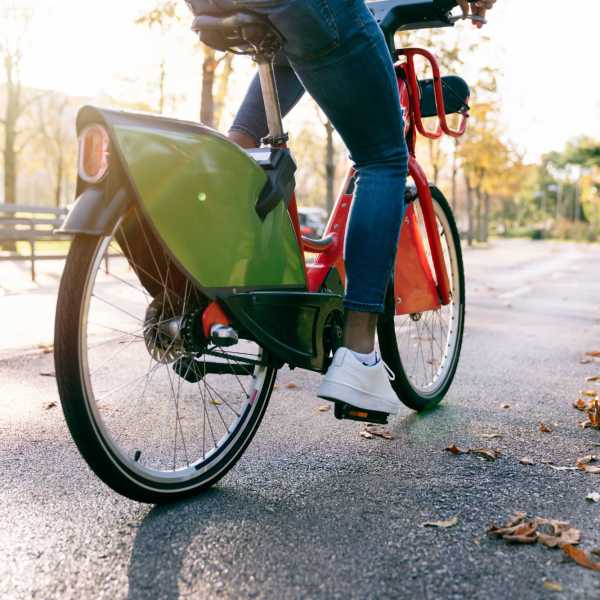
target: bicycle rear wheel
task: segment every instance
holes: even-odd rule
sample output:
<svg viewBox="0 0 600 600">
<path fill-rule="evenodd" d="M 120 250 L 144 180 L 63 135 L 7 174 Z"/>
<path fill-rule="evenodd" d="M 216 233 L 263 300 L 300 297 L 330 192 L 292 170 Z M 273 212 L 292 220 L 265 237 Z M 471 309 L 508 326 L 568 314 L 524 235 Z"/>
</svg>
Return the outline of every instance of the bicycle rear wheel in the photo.
<svg viewBox="0 0 600 600">
<path fill-rule="evenodd" d="M 207 302 L 190 281 L 172 275 L 177 270 L 159 244 L 150 242 L 151 233 L 135 209 L 122 220 L 112 237 L 77 236 L 73 243 L 60 286 L 55 331 L 55 357 L 57 381 L 67 425 L 81 453 L 94 472 L 115 491 L 137 501 L 159 503 L 194 494 L 218 481 L 239 460 L 260 424 L 272 392 L 276 371 L 264 363 L 262 348 L 245 339 L 226 351 L 207 344 L 200 348 L 189 346 L 190 331 Z M 138 257 L 145 253 L 145 264 L 137 264 L 130 255 L 135 243 Z M 127 239 L 134 230 L 136 239 Z"/>
<path fill-rule="evenodd" d="M 465 294 L 464 271 L 460 238 L 451 208 L 441 192 L 432 186 L 433 204 L 445 262 L 450 281 L 451 303 L 436 310 L 408 315 L 384 315 L 378 323 L 378 336 L 380 351 L 383 359 L 394 372 L 396 380 L 391 383 L 402 402 L 414 410 L 421 411 L 435 406 L 444 398 L 455 376 L 462 345 L 465 310 Z M 415 199 L 415 209 L 423 240 L 427 239 L 419 201 Z M 425 243 L 427 256 L 433 272 L 433 266 L 429 245 Z"/>
</svg>

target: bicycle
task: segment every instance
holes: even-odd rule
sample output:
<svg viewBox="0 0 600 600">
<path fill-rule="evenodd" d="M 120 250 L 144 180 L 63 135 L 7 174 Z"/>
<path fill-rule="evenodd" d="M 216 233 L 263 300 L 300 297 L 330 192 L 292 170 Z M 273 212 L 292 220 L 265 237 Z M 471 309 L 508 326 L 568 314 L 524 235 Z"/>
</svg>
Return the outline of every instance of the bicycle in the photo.
<svg viewBox="0 0 600 600">
<path fill-rule="evenodd" d="M 159 503 L 194 494 L 218 481 L 242 456 L 265 414 L 278 369 L 285 365 L 324 373 L 342 340 L 344 273 L 342 250 L 356 175 L 351 167 L 322 239 L 301 237 L 294 188 L 295 165 L 285 144 L 272 61 L 282 42 L 274 28 L 258 15 L 246 12 L 221 17 L 198 17 L 194 25 L 213 46 L 252 54 L 258 64 L 270 130 L 264 147 L 246 152 L 205 126 L 154 116 L 84 107 L 78 115 L 79 152 L 77 200 L 61 231 L 75 235 L 59 290 L 55 334 L 56 375 L 65 418 L 79 451 L 97 476 L 117 492 L 137 501 Z M 419 412 L 440 403 L 452 383 L 460 354 L 464 322 L 464 279 L 460 240 L 452 212 L 441 191 L 430 185 L 414 154 L 418 133 L 428 137 L 464 134 L 468 115 L 469 86 L 459 77 L 441 78 L 435 58 L 427 50 L 394 48 L 394 33 L 401 28 L 451 26 L 454 0 L 387 0 L 370 3 L 394 52 L 410 152 L 410 184 L 406 193 L 407 209 L 398 251 L 404 259 L 396 265 L 377 333 L 380 353 L 395 374 L 394 388 L 403 402 Z M 366 412 L 336 402 L 335 417 L 385 424 L 388 415 Z M 430 61 L 434 79 L 417 81 L 415 57 Z M 451 130 L 445 115 L 462 114 L 460 128 Z M 439 125 L 434 131 L 425 128 L 422 118 L 438 115 Z M 308 265 L 304 252 L 317 255 Z"/>
</svg>

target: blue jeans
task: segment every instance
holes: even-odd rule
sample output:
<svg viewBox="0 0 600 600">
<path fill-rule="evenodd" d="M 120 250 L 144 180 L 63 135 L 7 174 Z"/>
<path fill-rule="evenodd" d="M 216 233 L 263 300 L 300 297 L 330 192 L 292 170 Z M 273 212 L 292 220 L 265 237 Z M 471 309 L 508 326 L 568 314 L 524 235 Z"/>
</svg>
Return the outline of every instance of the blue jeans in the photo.
<svg viewBox="0 0 600 600">
<path fill-rule="evenodd" d="M 384 300 L 393 267 L 404 210 L 404 195 L 408 166 L 408 157 L 397 83 L 391 57 L 380 28 L 362 0 L 245 0 L 239 3 L 267 15 L 286 40 L 283 50 L 285 57 L 278 57 L 276 71 L 283 113 L 287 113 L 307 89 L 338 131 L 349 151 L 358 175 L 355 194 L 347 231 L 345 250 L 347 281 L 345 307 L 352 311 L 379 313 L 384 312 Z M 259 140 L 268 133 L 259 82 L 255 77 L 231 129 L 246 132 Z"/>
</svg>

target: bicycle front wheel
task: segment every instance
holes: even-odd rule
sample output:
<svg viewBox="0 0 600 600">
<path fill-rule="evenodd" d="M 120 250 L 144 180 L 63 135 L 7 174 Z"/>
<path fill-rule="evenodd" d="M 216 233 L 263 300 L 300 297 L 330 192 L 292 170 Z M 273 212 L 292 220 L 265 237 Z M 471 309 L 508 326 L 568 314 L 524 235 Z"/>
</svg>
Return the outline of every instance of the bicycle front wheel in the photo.
<svg viewBox="0 0 600 600">
<path fill-rule="evenodd" d="M 433 186 L 432 191 L 434 209 L 445 262 L 450 281 L 451 303 L 436 310 L 407 315 L 385 316 L 380 319 L 378 326 L 378 336 L 380 351 L 383 359 L 394 372 L 395 380 L 392 384 L 401 401 L 413 410 L 422 411 L 437 405 L 445 396 L 454 378 L 460 357 L 464 326 L 465 308 L 465 281 L 460 238 L 451 208 L 441 192 Z M 415 199 L 415 213 L 418 219 L 422 239 L 426 241 L 427 237 L 419 201 Z M 425 249 L 433 273 L 433 266 L 429 245 L 425 242 Z"/>
<path fill-rule="evenodd" d="M 262 349 L 247 339 L 225 350 L 210 345 L 189 349 L 184 325 L 196 321 L 206 301 L 189 280 L 177 284 L 171 274 L 176 268 L 157 244 L 149 242 L 150 233 L 136 209 L 123 219 L 112 237 L 77 236 L 73 242 L 61 283 L 56 318 L 55 345 L 56 374 L 64 413 L 73 439 L 92 470 L 115 491 L 137 501 L 159 503 L 194 494 L 219 480 L 239 460 L 260 424 L 272 392 L 276 371 L 264 363 Z M 128 251 L 135 244 L 147 263 L 136 265 Z M 127 240 L 132 230 L 136 231 L 135 239 Z"/>
</svg>

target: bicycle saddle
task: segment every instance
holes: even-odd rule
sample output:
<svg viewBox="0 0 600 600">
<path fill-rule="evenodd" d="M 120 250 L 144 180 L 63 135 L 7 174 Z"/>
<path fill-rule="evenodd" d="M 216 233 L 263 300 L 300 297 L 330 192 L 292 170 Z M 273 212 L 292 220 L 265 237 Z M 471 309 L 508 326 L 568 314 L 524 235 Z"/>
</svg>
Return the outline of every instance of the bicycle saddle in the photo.
<svg viewBox="0 0 600 600">
<path fill-rule="evenodd" d="M 185 0 L 195 16 L 191 29 L 199 34 L 202 42 L 220 51 L 234 50 L 240 53 L 275 53 L 282 46 L 282 38 L 267 17 L 241 8 L 236 0 Z"/>
</svg>

